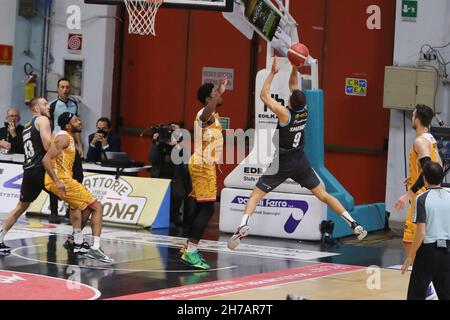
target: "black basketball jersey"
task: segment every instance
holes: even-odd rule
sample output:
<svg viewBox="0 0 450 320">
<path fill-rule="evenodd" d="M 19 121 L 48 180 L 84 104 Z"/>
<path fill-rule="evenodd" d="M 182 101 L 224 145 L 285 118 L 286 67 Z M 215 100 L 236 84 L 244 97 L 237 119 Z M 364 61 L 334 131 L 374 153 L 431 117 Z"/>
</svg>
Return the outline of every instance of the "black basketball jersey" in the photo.
<svg viewBox="0 0 450 320">
<path fill-rule="evenodd" d="M 23 167 L 24 171 L 25 170 L 36 167 L 42 166 L 42 160 L 46 153 L 45 149 L 43 145 L 39 130 L 36 128 L 35 123 L 37 116 L 33 116 L 32 120 L 28 121 L 25 125 L 23 132 L 23 138 L 25 159 Z"/>
<path fill-rule="evenodd" d="M 281 155 L 286 152 L 295 151 L 299 151 L 303 150 L 305 138 L 304 137 L 304 130 L 307 124 L 308 112 L 305 106 L 302 110 L 294 111 L 288 108 L 290 115 L 288 124 L 282 127 L 279 122 L 277 127 L 279 134 L 279 150 Z"/>
</svg>

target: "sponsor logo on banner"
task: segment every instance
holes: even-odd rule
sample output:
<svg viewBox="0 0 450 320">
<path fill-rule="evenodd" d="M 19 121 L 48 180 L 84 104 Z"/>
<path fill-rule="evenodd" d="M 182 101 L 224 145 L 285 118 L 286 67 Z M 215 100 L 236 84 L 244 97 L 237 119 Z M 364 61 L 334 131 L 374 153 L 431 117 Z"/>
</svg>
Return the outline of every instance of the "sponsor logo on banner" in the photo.
<svg viewBox="0 0 450 320">
<path fill-rule="evenodd" d="M 307 240 L 321 240 L 320 225 L 321 221 L 325 220 L 327 216 L 327 210 L 326 205 L 312 195 L 306 194 L 295 194 L 274 192 L 269 194 L 259 202 L 252 218 L 251 234 L 256 235 Z M 224 232 L 235 232 L 236 226 L 240 223 L 245 206 L 251 194 L 251 190 L 244 190 L 224 188 L 221 194 L 219 229 Z"/>
<path fill-rule="evenodd" d="M 260 168 L 250 167 L 245 167 L 244 169 L 244 173 L 246 174 L 253 175 L 257 175 L 261 176 L 262 175 L 264 170 Z"/>
<path fill-rule="evenodd" d="M 144 210 L 147 200 L 146 198 L 133 195 L 134 189 L 133 185 L 127 181 L 121 178 L 116 180 L 114 176 L 97 174 L 95 175 L 85 175 L 83 182 L 84 185 L 91 193 L 103 206 L 103 220 L 109 222 L 124 224 L 129 224 L 136 225 Z M 44 210 L 49 214 L 50 199 L 47 196 L 44 205 Z M 62 203 L 59 211 L 65 212 L 66 205 Z"/>
<path fill-rule="evenodd" d="M 284 229 L 286 233 L 291 234 L 295 232 L 303 218 L 307 212 L 309 208 L 308 202 L 301 200 L 289 200 L 267 199 L 263 199 L 256 205 L 260 207 L 277 208 L 282 208 L 293 209 L 289 216 L 284 225 Z M 237 204 L 246 205 L 250 197 L 236 196 L 232 202 L 233 204 Z"/>
<path fill-rule="evenodd" d="M 271 97 L 276 101 L 287 108 L 288 101 L 291 94 L 288 86 L 286 86 L 290 78 L 291 70 L 282 68 L 277 76 L 277 80 L 275 80 L 271 89 Z M 256 129 L 261 129 L 273 127 L 274 128 L 278 125 L 278 117 L 263 103 L 261 99 L 257 95 L 255 103 L 255 111 Z M 269 69 L 265 69 L 258 72 L 256 82 L 256 92 L 261 92 L 265 81 L 269 73 Z"/>
<path fill-rule="evenodd" d="M 276 114 L 269 110 L 270 109 L 266 106 L 268 105 L 263 104 L 263 108 L 262 112 L 257 112 L 258 122 L 262 124 L 271 124 L 276 126 L 278 123 L 278 118 Z M 271 97 L 282 105 L 285 106 L 285 100 L 281 98 L 279 94 L 271 94 Z"/>
<path fill-rule="evenodd" d="M 170 206 L 169 199 L 166 195 L 170 187 L 170 180 L 160 179 L 153 179 L 137 177 L 130 177 L 124 176 L 116 180 L 114 175 L 85 173 L 84 184 L 87 188 L 104 206 L 104 221 L 116 223 L 141 226 L 146 228 L 151 226 L 157 217 L 162 218 L 158 220 L 158 227 L 163 227 L 166 223 L 165 216 L 167 216 L 167 227 Z M 23 176 L 23 170 L 22 165 L 7 163 L 0 163 L 0 197 L 3 212 L 8 212 L 15 208 L 20 197 L 20 188 Z M 47 193 L 43 191 L 38 198 L 29 208 L 28 212 L 36 212 L 44 214 L 50 214 L 49 202 L 49 198 Z M 59 209 L 59 213 L 65 216 L 66 210 L 66 205 L 60 200 Z"/>
<path fill-rule="evenodd" d="M 83 184 L 103 206 L 103 221 L 107 222 L 130 225 L 135 225 L 146 228 L 152 226 L 157 221 L 157 228 L 164 228 L 169 226 L 169 221 L 170 197 L 167 196 L 170 189 L 170 180 L 123 176 L 117 179 L 112 175 L 85 173 Z M 38 199 L 29 208 L 29 212 L 39 212 L 45 214 L 50 214 L 49 207 L 49 198 L 47 193 L 42 192 Z"/>
<path fill-rule="evenodd" d="M 367 94 L 367 81 L 366 79 L 346 78 L 346 84 L 345 91 L 346 95 L 353 96 L 366 96 Z"/>
<path fill-rule="evenodd" d="M 92 175 L 85 177 L 83 183 L 90 191 L 103 205 L 103 212 L 104 220 L 107 221 L 128 224 L 137 224 L 139 218 L 143 212 L 147 199 L 143 197 L 133 196 L 134 189 L 132 184 L 121 178 L 116 180 L 114 176 L 96 175 Z"/>
<path fill-rule="evenodd" d="M 8 212 L 15 208 L 20 197 L 20 193 L 21 183 L 23 176 L 23 170 L 21 165 L 10 164 L 6 163 L 0 163 L 0 196 L 2 207 L 2 212 Z"/>
<path fill-rule="evenodd" d="M 264 172 L 264 169 L 260 168 L 252 167 L 244 167 L 244 173 L 242 176 L 244 181 L 249 182 L 254 182 L 254 183 L 258 182 L 260 178 Z"/>
<path fill-rule="evenodd" d="M 21 181 L 23 178 L 23 174 L 21 174 L 9 180 L 8 180 L 3 183 L 3 187 L 7 189 L 13 189 L 20 190 L 21 188 Z M 17 181 L 20 181 L 20 183 L 17 183 Z"/>
</svg>

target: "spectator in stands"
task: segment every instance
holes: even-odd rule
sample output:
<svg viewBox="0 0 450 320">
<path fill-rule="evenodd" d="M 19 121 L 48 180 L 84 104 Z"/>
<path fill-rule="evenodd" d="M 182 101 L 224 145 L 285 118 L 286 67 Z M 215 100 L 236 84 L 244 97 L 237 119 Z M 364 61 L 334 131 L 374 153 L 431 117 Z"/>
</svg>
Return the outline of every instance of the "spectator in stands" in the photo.
<svg viewBox="0 0 450 320">
<path fill-rule="evenodd" d="M 0 148 L 2 153 L 17 154 L 24 154 L 23 139 L 22 135 L 24 127 L 19 124 L 21 118 L 20 113 L 18 109 L 13 107 L 8 109 L 6 118 L 5 127 L 0 129 Z"/>
<path fill-rule="evenodd" d="M 109 118 L 103 117 L 98 120 L 96 125 L 97 131 L 89 136 L 89 149 L 87 155 L 87 162 L 100 162 L 102 159 L 102 155 L 106 152 L 121 152 L 121 141 L 119 136 L 111 131 L 111 122 Z"/>
</svg>

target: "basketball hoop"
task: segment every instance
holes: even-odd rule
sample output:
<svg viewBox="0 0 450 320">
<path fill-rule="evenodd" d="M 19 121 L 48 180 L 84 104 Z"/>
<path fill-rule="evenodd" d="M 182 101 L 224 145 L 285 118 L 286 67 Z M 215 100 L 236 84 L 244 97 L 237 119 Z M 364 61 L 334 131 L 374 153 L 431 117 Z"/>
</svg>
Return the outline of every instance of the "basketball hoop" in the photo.
<svg viewBox="0 0 450 320">
<path fill-rule="evenodd" d="M 129 16 L 129 34 L 147 35 L 151 34 L 151 35 L 155 36 L 155 25 L 156 15 L 158 10 L 164 1 L 165 0 L 124 0 Z"/>
</svg>

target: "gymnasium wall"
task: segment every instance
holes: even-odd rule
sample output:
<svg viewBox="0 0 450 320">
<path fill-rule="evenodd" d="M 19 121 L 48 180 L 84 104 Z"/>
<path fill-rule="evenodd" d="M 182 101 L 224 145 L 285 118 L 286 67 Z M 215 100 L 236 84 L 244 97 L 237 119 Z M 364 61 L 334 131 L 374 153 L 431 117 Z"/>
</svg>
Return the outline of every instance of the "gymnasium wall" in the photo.
<svg viewBox="0 0 450 320">
<path fill-rule="evenodd" d="M 87 138 L 89 134 L 94 132 L 96 127 L 96 120 L 102 116 L 111 116 L 114 61 L 114 46 L 115 40 L 116 6 L 94 5 L 86 5 L 83 0 L 57 0 L 53 1 L 50 29 L 49 58 L 47 69 L 49 74 L 56 74 L 55 80 L 64 74 L 64 59 L 83 61 L 82 96 L 78 97 L 80 104 L 80 112 L 83 123 L 83 140 L 86 151 L 88 143 Z M 5 118 L 6 109 L 12 106 L 18 107 L 21 113 L 22 123 L 31 118 L 31 113 L 24 103 L 24 63 L 32 63 L 38 78 L 37 95 L 42 88 L 42 79 L 41 75 L 44 44 L 44 23 L 43 0 L 34 2 L 38 11 L 37 16 L 30 18 L 25 18 L 18 15 L 18 1 L 0 0 L 0 44 L 13 44 L 13 66 L 0 66 L 0 120 Z M 69 30 L 66 23 L 69 16 L 67 12 L 68 7 L 73 5 L 79 6 L 81 15 L 81 29 Z M 70 52 L 67 47 L 67 39 L 69 33 L 83 34 L 83 50 L 77 54 Z M 43 95 L 52 101 L 56 96 L 56 82 L 49 77 L 47 84 L 47 91 Z"/>
<path fill-rule="evenodd" d="M 266 47 L 262 40 L 249 41 L 223 19 L 220 13 L 188 10 L 161 10 L 157 19 L 157 37 L 145 37 L 129 36 L 125 31 L 123 46 L 116 42 L 123 30 L 122 24 L 113 18 L 116 14 L 115 6 L 85 5 L 82 0 L 54 0 L 51 33 L 51 61 L 49 72 L 62 73 L 63 58 L 77 58 L 85 60 L 85 76 L 83 102 L 85 136 L 94 129 L 96 117 L 110 115 L 123 130 L 123 147 L 137 160 L 146 161 L 151 140 L 138 137 L 141 130 L 155 124 L 172 121 L 184 121 L 189 129 L 196 111 L 200 107 L 195 97 L 195 92 L 201 81 L 202 66 L 232 68 L 235 72 L 235 88 L 225 96 L 225 105 L 220 114 L 231 117 L 231 128 L 245 128 L 254 121 L 251 99 L 253 83 L 252 63 L 259 70 L 265 67 Z M 450 3 L 446 0 L 418 1 L 418 19 L 414 22 L 405 22 L 400 19 L 401 0 L 321 0 L 313 1 L 291 0 L 291 12 L 298 21 L 301 40 L 308 45 L 312 53 L 320 62 L 320 84 L 325 94 L 325 125 L 326 165 L 355 199 L 356 203 L 381 202 L 385 200 L 393 220 L 404 220 L 404 212 L 398 213 L 392 210 L 393 203 L 404 191 L 403 112 L 382 110 L 384 65 L 415 65 L 421 44 L 428 43 L 439 46 L 448 42 Z M 27 21 L 17 17 L 17 1 L 0 0 L 0 43 L 14 44 L 14 67 L 0 65 L 0 118 L 12 103 L 21 103 L 23 93 L 20 84 L 23 74 L 23 52 L 27 44 Z M 81 56 L 67 52 L 65 40 L 69 31 L 63 24 L 67 16 L 66 9 L 71 3 L 81 6 L 83 23 L 79 32 L 85 34 L 85 46 Z M 368 79 L 367 97 L 345 96 L 344 87 L 347 76 Z M 450 121 L 448 87 L 440 86 L 437 95 L 437 104 L 447 125 Z M 369 30 L 365 24 L 372 14 L 366 11 L 372 4 L 380 8 L 381 29 Z M 32 44 L 38 68 L 42 40 L 37 26 L 33 30 Z M 410 113 L 405 113 L 406 145 L 412 144 L 413 132 L 410 128 Z M 220 185 L 233 166 L 222 166 L 223 173 L 219 174 Z M 450 52 L 448 47 L 441 52 L 449 60 Z M 389 157 L 385 150 L 387 138 L 389 142 Z M 121 108 L 120 115 L 116 114 L 118 104 Z"/>
<path fill-rule="evenodd" d="M 0 6 L 3 10 L 0 10 L 0 44 L 7 45 L 14 45 L 15 26 L 17 5 L 16 7 L 16 1 L 4 0 L 0 0 Z M 12 84 L 13 66 L 0 65 L 0 120 L 3 120 L 7 109 L 11 106 Z"/>
<path fill-rule="evenodd" d="M 223 19 L 221 13 L 213 12 L 161 9 L 157 18 L 157 37 L 140 37 L 126 33 L 124 41 L 124 50 L 122 71 L 121 110 L 121 126 L 123 131 L 124 149 L 136 159 L 146 162 L 151 140 L 139 137 L 139 133 L 145 128 L 158 124 L 174 121 L 183 122 L 188 130 L 193 130 L 193 120 L 202 106 L 197 100 L 197 90 L 202 83 L 202 67 L 210 67 L 234 69 L 234 89 L 224 94 L 224 105 L 219 111 L 221 116 L 230 117 L 230 129 L 247 128 L 248 116 L 248 102 L 250 79 L 250 42 Z M 223 185 L 223 180 L 234 167 L 233 165 L 222 165 L 219 182 Z"/>
<path fill-rule="evenodd" d="M 122 30 L 127 26 L 115 22 L 116 8 L 112 6 L 85 5 L 82 0 L 54 1 L 51 41 L 52 64 L 49 71 L 62 74 L 63 58 L 83 59 L 85 63 L 84 93 L 82 100 L 85 140 L 88 133 L 94 131 L 95 121 L 99 116 L 111 116 L 122 130 L 123 148 L 137 160 L 146 161 L 151 141 L 138 136 L 143 129 L 156 124 L 173 121 L 183 121 L 190 130 L 193 118 L 200 106 L 195 97 L 196 91 L 201 82 L 202 67 L 230 68 L 234 70 L 234 90 L 227 93 L 221 115 L 231 118 L 231 129 L 244 128 L 253 123 L 253 100 L 254 72 L 265 67 L 266 45 L 262 40 L 249 41 L 222 18 L 221 13 L 201 11 L 160 9 L 157 19 L 157 37 L 132 36 Z M 291 1 L 291 12 L 298 21 L 301 40 L 309 46 L 312 55 L 320 60 L 320 84 L 325 94 L 325 123 L 326 165 L 355 199 L 356 203 L 383 202 L 385 198 L 386 162 L 385 142 L 388 137 L 388 111 L 381 109 L 384 66 L 392 64 L 395 12 L 395 1 L 369 0 L 320 0 L 316 1 Z M 69 31 L 64 25 L 67 5 L 76 3 L 81 7 L 83 14 L 82 32 L 85 36 L 85 46 L 81 56 L 67 52 L 65 40 Z M 364 78 L 368 80 L 367 97 L 351 97 L 345 95 L 344 89 L 346 77 Z M 15 42 L 24 41 L 24 33 L 15 33 L 13 27 L 17 12 L 13 1 L 7 1 L 9 10 L 2 10 L 1 14 L 6 15 L 0 22 L 16 38 Z M 378 5 L 381 13 L 381 30 L 369 30 L 365 24 L 370 16 L 366 9 L 371 5 Z M 1 97 L 7 100 L 1 108 L 9 107 L 12 82 L 5 80 Z M 233 165 L 224 165 L 219 173 L 219 185 L 222 185 L 224 177 L 233 169 Z M 445 8 L 435 9 L 444 13 L 429 19 L 432 23 L 443 24 Z M 0 77 L 10 77 L 9 68 L 1 66 Z M 400 39 L 406 39 L 417 32 L 405 31 Z M 115 38 L 119 39 L 123 31 L 123 42 L 118 42 L 114 52 Z M 403 40 L 398 47 L 404 47 L 409 40 Z M 20 99 L 21 92 L 16 90 L 13 95 Z M 19 79 L 20 69 L 14 79 Z M 425 21 L 418 20 L 418 26 Z M 116 113 L 120 104 L 120 114 Z M 9 33 L 2 32 L 2 37 Z"/>
<path fill-rule="evenodd" d="M 110 117 L 111 113 L 114 64 L 114 51 L 116 16 L 116 6 L 94 5 L 84 4 L 84 0 L 56 0 L 53 4 L 53 12 L 51 30 L 50 50 L 51 56 L 49 68 L 49 72 L 64 75 L 64 60 L 83 60 L 82 96 L 78 98 L 80 102 L 80 112 L 83 123 L 83 142 L 87 153 L 88 145 L 88 136 L 96 131 L 96 120 L 104 116 Z M 66 12 L 69 5 L 78 5 L 81 9 L 81 30 L 68 30 L 66 22 L 68 16 Z M 67 49 L 68 33 L 83 34 L 83 48 L 81 53 L 72 53 Z M 49 82 L 47 96 L 51 99 L 56 97 L 56 84 Z"/>
<path fill-rule="evenodd" d="M 307 43 L 313 56 L 319 60 L 320 87 L 324 89 L 325 101 L 325 162 L 327 167 L 354 197 L 356 204 L 384 202 L 385 187 L 388 131 L 388 111 L 382 109 L 384 76 L 384 65 L 392 65 L 392 54 L 393 50 L 395 5 L 393 1 L 322 0 L 313 2 L 305 1 L 291 1 L 291 11 L 300 25 L 300 40 Z M 345 94 L 346 78 L 367 79 L 368 87 L 367 96 L 349 96 Z M 367 13 L 369 6 L 379 6 L 381 29 L 368 30 L 367 23 L 372 14 Z"/>
<path fill-rule="evenodd" d="M 345 187 L 355 198 L 356 203 L 384 202 L 386 174 L 386 156 L 385 147 L 388 136 L 388 112 L 382 109 L 382 96 L 384 76 L 384 66 L 392 64 L 395 2 L 376 0 L 321 0 L 317 1 L 291 1 L 291 11 L 298 22 L 301 40 L 308 45 L 313 56 L 320 60 L 320 82 L 325 94 L 325 123 L 326 165 Z M 151 141 L 140 138 L 132 129 L 144 128 L 158 123 L 183 120 L 191 130 L 193 118 L 200 106 L 195 97 L 196 91 L 201 82 L 201 70 L 203 66 L 233 68 L 235 72 L 235 89 L 225 95 L 225 104 L 220 114 L 231 118 L 231 128 L 247 128 L 247 123 L 252 122 L 248 96 L 254 81 L 251 71 L 252 42 L 248 40 L 223 19 L 221 14 L 212 12 L 162 9 L 157 18 L 157 38 L 125 35 L 122 74 L 121 125 L 129 131 L 123 134 L 125 150 L 140 160 L 146 160 Z M 345 95 L 345 81 L 347 77 L 368 79 L 368 91 L 366 97 L 351 97 Z M 369 30 L 365 24 L 370 16 L 366 11 L 370 5 L 378 5 L 381 10 L 381 30 Z M 255 49 L 257 71 L 265 67 L 266 45 L 259 39 Z M 222 166 L 223 173 L 219 175 L 219 186 L 234 166 Z"/>
<path fill-rule="evenodd" d="M 450 28 L 450 2 L 446 0 L 418 1 L 418 14 L 415 22 L 403 21 L 401 17 L 401 1 L 397 0 L 394 60 L 394 65 L 405 66 L 415 66 L 419 56 L 420 49 L 424 43 L 434 46 L 442 46 L 450 42 L 449 32 Z M 404 159 L 408 159 L 408 153 L 416 135 L 411 127 L 411 121 L 412 113 L 393 110 L 390 113 L 389 136 L 389 149 L 386 191 L 386 208 L 391 214 L 391 220 L 404 221 L 406 214 L 406 209 L 401 212 L 395 211 L 394 206 L 395 202 L 405 191 L 403 184 L 405 177 L 405 168 L 407 171 L 407 164 Z M 450 114 L 449 110 L 450 100 L 450 86 L 444 86 L 439 82 L 435 103 L 437 111 L 440 112 L 440 118 L 444 121 L 446 126 L 450 126 Z M 439 50 L 445 60 L 450 61 L 450 46 Z M 433 120 L 432 126 L 437 126 L 437 121 Z M 404 149 L 404 139 L 406 143 L 406 153 Z"/>
<path fill-rule="evenodd" d="M 325 128 L 326 166 L 354 197 L 356 204 L 380 202 L 384 202 L 389 112 L 383 109 L 384 66 L 391 65 L 394 40 L 395 5 L 393 1 L 361 1 L 346 0 L 342 1 L 327 1 L 327 13 L 323 65 L 323 87 L 325 94 Z M 367 96 L 354 96 L 346 95 L 346 78 L 366 79 L 367 83 Z M 375 5 L 380 9 L 380 29 L 369 29 L 366 24 L 372 14 L 367 14 L 368 7 Z"/>
<path fill-rule="evenodd" d="M 38 14 L 34 17 L 26 18 L 18 15 L 18 7 L 16 13 L 14 50 L 13 59 L 12 98 L 11 104 L 20 110 L 23 124 L 25 119 L 30 119 L 32 115 L 30 111 L 24 102 L 24 82 L 25 77 L 24 68 L 25 63 L 31 64 L 39 78 L 41 78 L 42 66 L 42 59 L 44 31 L 44 6 L 39 5 L 37 8 Z M 38 82 L 37 89 L 38 94 L 42 86 Z M 38 4 L 44 3 L 43 1 Z"/>
</svg>

